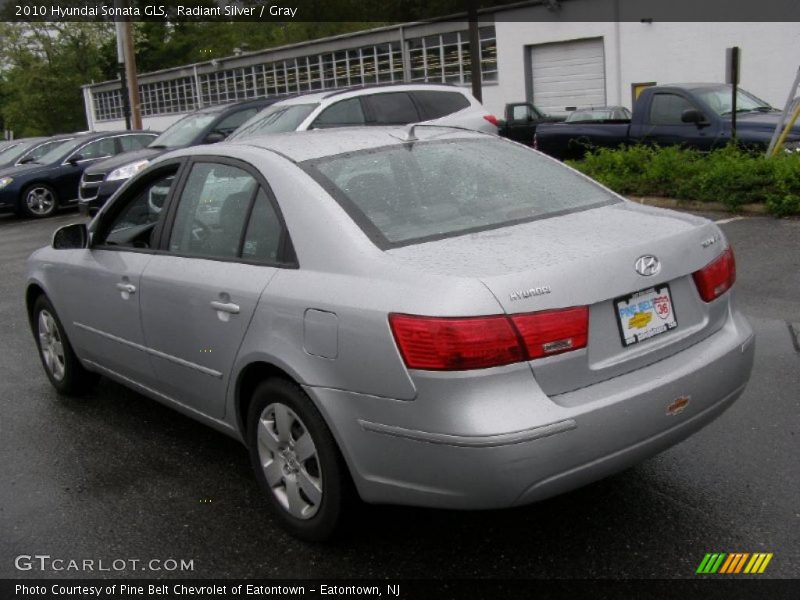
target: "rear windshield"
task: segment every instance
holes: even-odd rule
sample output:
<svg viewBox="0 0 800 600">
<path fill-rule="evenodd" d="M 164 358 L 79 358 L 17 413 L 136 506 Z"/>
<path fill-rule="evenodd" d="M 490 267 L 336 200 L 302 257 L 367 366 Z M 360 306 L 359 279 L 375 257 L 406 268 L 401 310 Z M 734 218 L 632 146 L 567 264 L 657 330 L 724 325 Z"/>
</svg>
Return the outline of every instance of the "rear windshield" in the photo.
<svg viewBox="0 0 800 600">
<path fill-rule="evenodd" d="M 503 140 L 486 138 L 417 142 L 311 160 L 303 164 L 308 173 L 327 189 L 373 241 L 384 249 L 506 226 L 616 202 L 617 198 L 601 187 L 557 162 L 534 151 Z"/>
<path fill-rule="evenodd" d="M 230 136 L 229 140 L 241 139 L 261 134 L 292 132 L 301 124 L 319 104 L 293 104 L 295 105 L 272 106 L 255 115 L 241 126 Z"/>
</svg>

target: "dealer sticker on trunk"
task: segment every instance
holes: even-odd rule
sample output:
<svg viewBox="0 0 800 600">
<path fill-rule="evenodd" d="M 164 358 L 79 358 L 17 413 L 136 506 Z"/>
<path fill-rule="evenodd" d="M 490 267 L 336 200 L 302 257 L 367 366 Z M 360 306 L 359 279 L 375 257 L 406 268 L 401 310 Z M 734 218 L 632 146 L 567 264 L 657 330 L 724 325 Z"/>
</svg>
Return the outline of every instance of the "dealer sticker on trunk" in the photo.
<svg viewBox="0 0 800 600">
<path fill-rule="evenodd" d="M 628 296 L 618 299 L 614 302 L 622 343 L 626 347 L 661 334 L 676 328 L 678 324 L 676 318 L 668 284 L 662 285 L 642 290 Z"/>
</svg>

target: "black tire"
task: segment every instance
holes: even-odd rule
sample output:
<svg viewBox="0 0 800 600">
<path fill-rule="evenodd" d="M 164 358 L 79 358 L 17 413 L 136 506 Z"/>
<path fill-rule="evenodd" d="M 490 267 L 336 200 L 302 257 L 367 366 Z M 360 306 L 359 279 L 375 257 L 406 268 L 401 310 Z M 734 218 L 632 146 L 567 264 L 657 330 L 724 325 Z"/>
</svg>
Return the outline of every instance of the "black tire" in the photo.
<svg viewBox="0 0 800 600">
<path fill-rule="evenodd" d="M 295 383 L 279 378 L 263 381 L 254 391 L 247 417 L 247 443 L 256 477 L 281 525 L 296 537 L 308 541 L 323 541 L 332 537 L 343 520 L 346 505 L 350 502 L 352 485 L 348 471 L 337 445 L 328 427 L 308 396 Z M 259 441 L 259 427 L 269 427 L 261 422 L 278 404 L 288 407 L 298 421 L 292 421 L 291 437 L 297 435 L 295 442 L 305 433 L 309 434 L 316 451 L 314 460 L 300 460 L 300 453 L 291 456 L 297 459 L 294 464 L 300 474 L 292 473 L 289 461 L 283 457 L 269 457 L 272 452 L 265 444 Z M 299 496 L 301 500 L 308 501 L 308 509 L 314 515 L 297 518 L 283 502 L 288 502 L 290 478 L 295 477 L 297 482 L 302 475 L 315 472 L 314 461 L 321 486 L 321 501 L 315 504 L 304 493 Z M 267 471 L 276 472 L 265 467 L 265 463 L 283 463 L 282 480 L 273 487 L 267 480 Z M 277 417 L 273 422 L 266 419 L 263 423 L 273 423 L 277 429 Z M 292 453 L 295 447 L 292 443 Z"/>
<path fill-rule="evenodd" d="M 36 183 L 27 187 L 23 192 L 20 198 L 19 205 L 19 213 L 30 218 L 45 218 L 51 216 L 56 212 L 59 205 L 59 199 L 55 190 L 49 185 L 42 183 Z"/>
<path fill-rule="evenodd" d="M 81 364 L 73 350 L 62 325 L 52 305 L 45 295 L 40 295 L 36 300 L 33 307 L 32 320 L 33 332 L 42 365 L 49 380 L 59 394 L 68 395 L 79 395 L 85 393 L 96 383 L 99 378 L 97 374 L 87 371 Z M 60 343 L 61 351 L 61 357 L 50 354 L 50 364 L 48 364 L 48 352 L 43 350 L 43 343 L 49 345 L 49 341 L 54 339 Z M 47 333 L 44 324 L 50 318 L 51 333 Z"/>
</svg>

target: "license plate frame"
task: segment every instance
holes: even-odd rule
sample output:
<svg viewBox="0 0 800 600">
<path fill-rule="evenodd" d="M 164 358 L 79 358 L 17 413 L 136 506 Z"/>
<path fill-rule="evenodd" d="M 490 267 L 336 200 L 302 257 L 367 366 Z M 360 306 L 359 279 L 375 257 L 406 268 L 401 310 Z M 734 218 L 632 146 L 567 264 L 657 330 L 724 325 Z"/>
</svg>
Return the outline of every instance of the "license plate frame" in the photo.
<svg viewBox="0 0 800 600">
<path fill-rule="evenodd" d="M 640 290 L 614 299 L 613 306 L 622 345 L 627 348 L 661 335 L 677 328 L 678 324 L 674 301 L 670 288 L 667 282 Z M 638 318 L 642 325 L 638 326 L 633 321 Z M 633 331 L 641 328 L 641 332 Z"/>
</svg>

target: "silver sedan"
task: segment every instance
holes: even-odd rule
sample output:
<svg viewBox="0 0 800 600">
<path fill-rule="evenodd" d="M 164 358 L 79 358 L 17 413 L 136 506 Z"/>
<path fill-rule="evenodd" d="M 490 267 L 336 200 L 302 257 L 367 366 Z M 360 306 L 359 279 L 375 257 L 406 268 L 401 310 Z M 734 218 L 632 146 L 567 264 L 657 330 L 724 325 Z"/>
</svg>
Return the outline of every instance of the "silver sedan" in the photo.
<svg viewBox="0 0 800 600">
<path fill-rule="evenodd" d="M 331 536 L 351 495 L 369 502 L 480 509 L 522 505 L 572 489 L 625 468 L 675 444 L 715 419 L 740 396 L 750 376 L 754 351 L 753 331 L 735 305 L 735 264 L 732 250 L 718 227 L 703 218 L 633 204 L 560 163 L 523 146 L 485 134 L 418 125 L 413 127 L 310 131 L 179 150 L 166 155 L 128 182 L 90 223 L 65 226 L 28 261 L 26 307 L 46 375 L 60 394 L 81 393 L 102 374 L 246 443 L 257 478 L 282 523 L 305 540 Z"/>
</svg>

